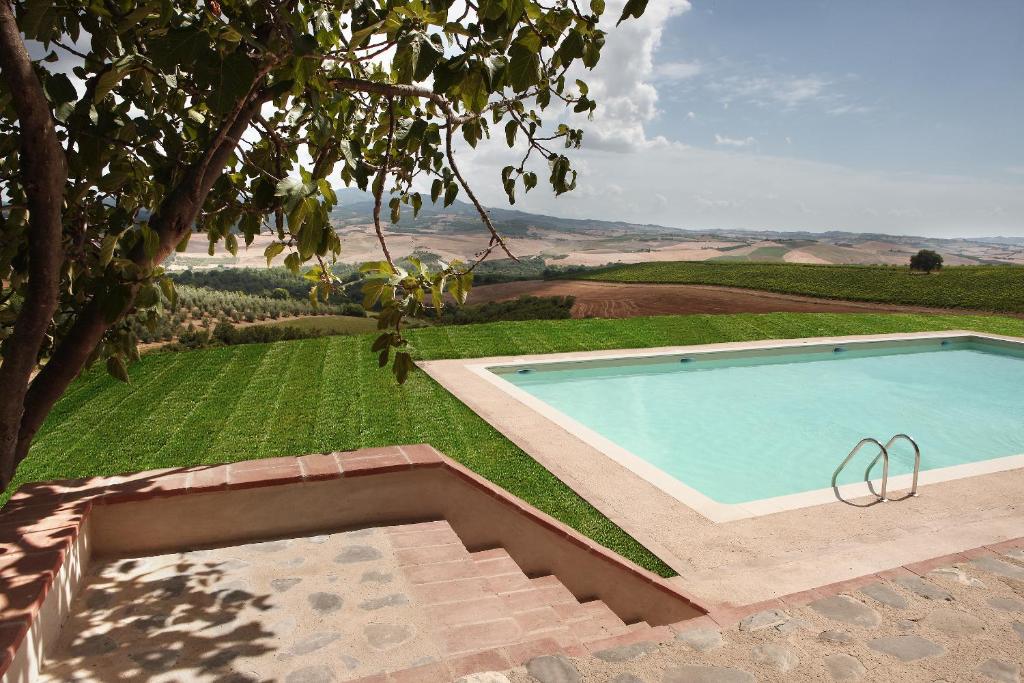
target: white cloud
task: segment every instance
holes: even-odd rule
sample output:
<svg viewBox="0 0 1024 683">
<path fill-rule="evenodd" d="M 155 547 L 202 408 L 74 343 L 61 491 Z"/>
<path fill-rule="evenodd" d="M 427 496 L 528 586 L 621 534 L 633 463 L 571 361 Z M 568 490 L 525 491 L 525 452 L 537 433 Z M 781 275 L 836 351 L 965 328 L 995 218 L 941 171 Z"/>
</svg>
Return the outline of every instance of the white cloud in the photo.
<svg viewBox="0 0 1024 683">
<path fill-rule="evenodd" d="M 687 112 L 686 117 L 687 119 L 692 120 L 696 119 L 696 115 L 694 111 L 691 111 Z"/>
<path fill-rule="evenodd" d="M 697 62 L 665 62 L 654 64 L 653 75 L 656 79 L 664 81 L 678 81 L 692 78 L 702 73 L 703 69 L 702 65 Z"/>
<path fill-rule="evenodd" d="M 714 136 L 714 140 L 716 145 L 732 147 L 746 147 L 756 143 L 756 139 L 752 137 L 740 138 L 730 138 L 716 133 Z"/>
<path fill-rule="evenodd" d="M 622 10 L 626 0 L 608 1 L 601 27 L 609 31 L 600 61 L 595 70 L 579 74 L 590 86 L 590 95 L 599 103 L 592 122 L 585 120 L 576 122 L 585 132 L 584 143 L 588 148 L 622 152 L 668 144 L 664 138 L 648 139 L 644 126 L 657 115 L 658 92 L 652 81 L 656 78 L 653 55 L 661 39 L 664 27 L 669 18 L 682 14 L 690 10 L 691 6 L 688 0 L 662 0 L 649 4 L 642 18 L 627 20 L 618 26 L 614 25 Z M 683 73 L 683 67 L 676 66 L 677 75 Z"/>
<path fill-rule="evenodd" d="M 800 77 L 773 75 L 751 76 L 743 74 L 725 76 L 713 80 L 708 84 L 708 88 L 719 95 L 722 102 L 727 105 L 733 102 L 744 102 L 763 107 L 780 106 L 785 109 L 792 109 L 807 103 L 833 97 L 827 91 L 831 82 L 815 76 Z"/>
</svg>

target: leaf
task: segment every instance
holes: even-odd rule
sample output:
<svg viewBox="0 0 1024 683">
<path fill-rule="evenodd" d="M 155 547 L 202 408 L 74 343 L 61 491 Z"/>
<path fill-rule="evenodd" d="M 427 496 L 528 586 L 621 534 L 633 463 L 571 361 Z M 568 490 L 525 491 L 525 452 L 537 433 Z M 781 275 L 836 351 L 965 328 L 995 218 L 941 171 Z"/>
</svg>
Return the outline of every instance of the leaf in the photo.
<svg viewBox="0 0 1024 683">
<path fill-rule="evenodd" d="M 516 135 L 518 131 L 518 123 L 514 120 L 510 120 L 505 127 L 505 134 L 508 147 L 514 147 Z"/>
<path fill-rule="evenodd" d="M 164 36 L 158 36 L 149 40 L 147 44 L 147 50 L 150 57 L 157 66 L 164 70 L 173 72 L 178 65 L 192 65 L 196 64 L 200 56 L 209 50 L 210 40 L 209 34 L 195 27 L 171 28 Z"/>
<path fill-rule="evenodd" d="M 466 109 L 475 112 L 480 112 L 487 106 L 488 98 L 488 91 L 484 81 L 484 77 L 481 71 L 474 70 L 469 73 L 460 86 L 461 100 Z"/>
<path fill-rule="evenodd" d="M 350 44 L 353 48 L 361 46 L 364 41 L 379 30 L 384 25 L 384 21 L 378 21 L 352 33 Z"/>
<path fill-rule="evenodd" d="M 120 234 L 107 234 L 104 238 L 101 244 L 100 252 L 98 262 L 101 267 L 106 267 L 110 262 Z"/>
<path fill-rule="evenodd" d="M 122 382 L 130 384 L 130 379 L 127 368 L 122 357 L 115 355 L 111 355 L 106 362 L 106 368 L 109 374 Z"/>
<path fill-rule="evenodd" d="M 531 189 L 537 185 L 538 179 L 536 174 L 532 172 L 527 172 L 523 174 L 523 181 L 526 193 Z"/>
<path fill-rule="evenodd" d="M 175 249 L 177 253 L 182 253 L 186 251 L 192 234 L 191 230 L 186 233 L 182 240 L 177 244 Z"/>
<path fill-rule="evenodd" d="M 266 258 L 268 268 L 270 267 L 273 260 L 276 256 L 283 252 L 285 245 L 280 242 L 273 242 L 266 247 L 264 254 Z"/>
<path fill-rule="evenodd" d="M 444 200 L 444 206 L 446 207 L 454 202 L 459 190 L 459 185 L 453 181 L 448 183 L 445 189 Z"/>
<path fill-rule="evenodd" d="M 284 199 L 285 208 L 290 211 L 300 202 L 313 192 L 313 188 L 306 184 L 300 179 L 292 177 L 288 177 L 280 181 L 275 188 L 274 196 L 279 197 Z"/>
<path fill-rule="evenodd" d="M 45 91 L 48 98 L 52 103 L 69 103 L 78 101 L 78 95 L 76 90 L 67 76 L 62 73 L 49 74 L 45 81 Z"/>
<path fill-rule="evenodd" d="M 140 287 L 136 296 L 134 303 L 136 308 L 148 308 L 156 305 L 159 301 L 159 291 L 149 283 Z"/>
<path fill-rule="evenodd" d="M 563 65 L 568 65 L 574 60 L 580 58 L 584 55 L 584 42 L 580 33 L 575 30 L 570 30 L 559 47 L 556 53 L 560 59 Z"/>
<path fill-rule="evenodd" d="M 621 22 L 631 17 L 638 18 L 645 12 L 648 0 L 627 0 L 622 13 L 616 25 L 621 24 Z"/>
<path fill-rule="evenodd" d="M 444 182 L 440 179 L 434 179 L 431 186 L 431 190 L 430 194 L 432 203 L 436 203 L 437 200 L 441 193 L 444 188 Z"/>
<path fill-rule="evenodd" d="M 120 81 L 129 71 L 125 69 L 112 66 L 104 71 L 98 76 L 94 93 L 94 101 L 98 102 L 104 98 Z"/>
<path fill-rule="evenodd" d="M 414 365 L 411 354 L 404 352 L 396 352 L 393 367 L 393 371 L 399 384 L 404 384 L 407 379 L 410 372 L 414 367 Z"/>
<path fill-rule="evenodd" d="M 516 43 L 510 50 L 510 62 L 508 70 L 508 81 L 510 86 L 518 92 L 524 91 L 537 83 L 540 79 L 540 61 L 538 55 Z"/>
<path fill-rule="evenodd" d="M 252 61 L 241 52 L 234 52 L 229 55 L 219 64 L 213 80 L 212 91 L 205 100 L 212 111 L 219 114 L 224 114 L 232 110 L 241 98 L 245 96 L 256 76 L 256 71 Z"/>
<path fill-rule="evenodd" d="M 144 254 L 148 260 L 154 259 L 159 249 L 160 239 L 159 234 L 154 230 L 150 228 L 148 224 L 143 224 L 141 230 L 143 241 Z"/>
<path fill-rule="evenodd" d="M 225 245 L 227 249 L 232 256 L 237 256 L 238 248 L 238 241 L 236 235 L 233 233 L 229 233 L 226 237 L 225 241 Z"/>
<path fill-rule="evenodd" d="M 161 290 L 164 296 L 169 302 L 172 308 L 177 307 L 177 293 L 174 285 L 174 281 L 169 277 L 162 277 L 159 282 Z"/>
</svg>

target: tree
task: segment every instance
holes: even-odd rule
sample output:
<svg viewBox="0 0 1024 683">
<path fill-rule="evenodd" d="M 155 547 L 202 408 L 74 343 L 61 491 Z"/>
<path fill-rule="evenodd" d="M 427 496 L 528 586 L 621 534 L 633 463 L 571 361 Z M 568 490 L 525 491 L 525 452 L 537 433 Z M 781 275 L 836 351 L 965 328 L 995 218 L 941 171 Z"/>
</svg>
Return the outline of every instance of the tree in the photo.
<svg viewBox="0 0 1024 683">
<path fill-rule="evenodd" d="M 366 305 L 382 304 L 382 333 L 373 348 L 403 381 L 412 364 L 401 326 L 403 317 L 440 302 L 446 288 L 461 302 L 471 286 L 474 265 L 496 249 L 512 254 L 456 163 L 456 140 L 475 146 L 499 128 L 506 143 L 524 151 L 522 163 L 502 169 L 501 180 L 509 199 L 538 185 L 537 156 L 547 164 L 546 177 L 556 195 L 573 189 L 577 176 L 563 150 L 580 146 L 583 133 L 560 120 L 544 122 L 546 111 L 590 113 L 596 106 L 579 74 L 597 64 L 606 34 L 599 25 L 606 0 L 551 0 L 208 0 L 191 4 L 151 0 L 0 0 L 0 163 L 2 238 L 0 245 L 0 487 L 6 487 L 52 406 L 83 368 L 100 359 L 112 374 L 127 381 L 127 362 L 137 357 L 134 330 L 124 321 L 127 313 L 155 322 L 164 307 L 175 305 L 174 286 L 159 264 L 197 234 L 232 253 L 262 232 L 275 236 L 265 253 L 269 265 L 279 255 L 294 273 L 309 268 L 312 301 L 324 301 L 339 285 L 329 266 L 342 248 L 328 215 L 337 199 L 329 177 L 373 191 L 373 217 L 384 260 L 364 266 Z M 476 209 L 490 240 L 471 263 L 442 263 L 433 269 L 415 261 L 410 272 L 397 267 L 388 250 L 381 214 L 386 206 L 391 222 L 422 207 L 421 187 L 447 206 L 461 193 Z M 619 21 L 642 15 L 647 0 L 627 0 Z M 31 58 L 25 39 L 43 47 L 40 59 Z"/>
<path fill-rule="evenodd" d="M 927 273 L 941 269 L 943 264 L 943 257 L 938 253 L 932 250 L 922 249 L 916 254 L 910 257 L 910 269 Z"/>
</svg>

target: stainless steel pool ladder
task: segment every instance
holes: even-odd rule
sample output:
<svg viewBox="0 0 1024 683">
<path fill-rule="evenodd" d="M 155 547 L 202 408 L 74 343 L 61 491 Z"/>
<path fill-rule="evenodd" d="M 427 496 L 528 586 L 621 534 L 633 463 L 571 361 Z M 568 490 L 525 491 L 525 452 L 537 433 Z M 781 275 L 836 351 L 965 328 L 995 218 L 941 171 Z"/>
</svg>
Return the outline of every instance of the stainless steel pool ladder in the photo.
<svg viewBox="0 0 1024 683">
<path fill-rule="evenodd" d="M 887 502 L 887 489 L 889 465 L 889 450 L 897 440 L 903 439 L 909 442 L 915 450 L 915 462 L 913 472 L 912 487 L 908 497 L 917 497 L 917 493 L 921 454 L 919 447 L 915 440 L 907 434 L 900 433 L 895 435 L 884 445 L 876 439 L 869 437 L 862 439 L 850 452 L 835 471 L 832 478 L 832 487 L 837 488 L 837 480 L 840 473 L 859 451 L 867 444 L 873 444 L 879 447 L 880 452 L 866 469 L 868 474 L 877 462 L 879 458 L 883 458 L 883 472 L 880 492 L 878 496 L 879 502 Z"/>
</svg>

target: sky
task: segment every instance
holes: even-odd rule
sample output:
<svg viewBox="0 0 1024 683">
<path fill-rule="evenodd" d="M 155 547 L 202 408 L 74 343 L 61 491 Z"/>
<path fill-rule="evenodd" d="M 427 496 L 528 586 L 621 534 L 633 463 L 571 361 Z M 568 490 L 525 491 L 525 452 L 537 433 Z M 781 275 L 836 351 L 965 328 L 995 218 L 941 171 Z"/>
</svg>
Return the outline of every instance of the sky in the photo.
<svg viewBox="0 0 1024 683">
<path fill-rule="evenodd" d="M 941 236 L 1024 235 L 1024 1 L 988 0 L 976 3 L 929 0 L 846 2 L 798 0 L 651 0 L 644 18 L 609 27 L 606 48 L 598 67 L 584 75 L 599 106 L 593 120 L 574 121 L 585 130 L 584 149 L 570 154 L 581 172 L 577 191 L 555 198 L 541 186 L 516 203 L 516 208 L 568 217 L 588 217 L 690 228 L 738 228 L 824 231 L 836 230 Z M 504 203 L 497 172 L 514 158 L 496 135 L 491 144 L 468 155 L 479 194 L 493 206 Z M 622 0 L 608 3 L 608 16 L 617 18 Z"/>
<path fill-rule="evenodd" d="M 576 190 L 556 198 L 543 181 L 525 197 L 520 185 L 516 209 L 573 218 L 596 218 L 692 229 L 836 230 L 945 237 L 1024 236 L 1024 0 L 918 0 L 842 2 L 835 0 L 651 0 L 643 17 L 614 26 L 625 0 L 608 0 L 604 26 L 609 35 L 598 67 L 574 74 L 586 80 L 598 107 L 592 120 L 573 114 L 572 123 L 585 131 L 583 149 L 568 152 L 580 174 Z M 523 149 L 508 150 L 499 126 L 489 142 L 460 150 L 460 164 L 486 205 L 507 206 L 500 180 L 501 167 L 519 163 Z M 67 72 L 76 62 L 65 55 L 56 68 Z M 551 125 L 562 120 L 553 106 L 545 115 Z M 534 168 L 543 179 L 548 174 L 543 164 Z"/>
</svg>

